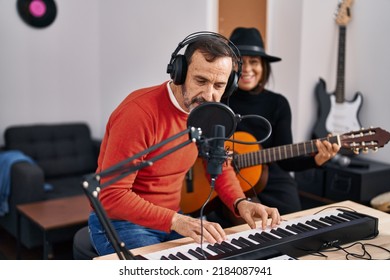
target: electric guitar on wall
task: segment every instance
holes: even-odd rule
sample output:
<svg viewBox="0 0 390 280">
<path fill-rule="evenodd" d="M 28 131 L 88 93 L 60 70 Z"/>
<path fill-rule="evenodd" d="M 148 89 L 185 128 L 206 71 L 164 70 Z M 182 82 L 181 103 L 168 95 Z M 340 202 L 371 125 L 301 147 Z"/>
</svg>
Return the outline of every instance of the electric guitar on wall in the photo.
<svg viewBox="0 0 390 280">
<path fill-rule="evenodd" d="M 232 164 L 237 172 L 237 177 L 244 192 L 248 197 L 252 197 L 263 190 L 266 184 L 267 178 L 267 164 L 276 161 L 311 154 L 317 152 L 317 148 L 315 144 L 316 139 L 306 142 L 287 145 L 265 149 L 261 149 L 259 145 L 249 145 L 237 143 L 226 142 L 225 146 L 229 151 L 233 151 L 233 155 L 228 164 Z M 191 178 L 184 179 L 181 197 L 181 210 L 186 214 L 198 216 L 200 210 L 210 193 L 210 183 L 206 174 L 203 159 L 199 157 L 190 172 Z M 322 138 L 318 140 L 327 140 L 331 143 L 338 143 L 340 146 L 351 150 L 357 154 L 362 150 L 367 153 L 370 149 L 375 151 L 379 148 L 384 146 L 390 139 L 390 133 L 380 128 L 371 128 Z M 255 142 L 256 140 L 252 135 L 246 132 L 235 132 L 232 138 L 246 142 Z M 214 190 L 206 207 L 206 212 L 213 209 L 217 200 L 217 194 Z"/>
<path fill-rule="evenodd" d="M 326 91 L 326 84 L 324 80 L 320 78 L 320 80 L 316 86 L 315 91 L 318 102 L 318 120 L 314 127 L 312 138 L 316 138 L 323 137 L 329 134 L 338 134 L 347 131 L 359 130 L 362 127 L 358 115 L 362 104 L 363 98 L 360 92 L 356 93 L 352 101 L 346 101 L 344 96 L 345 70 L 345 56 L 346 50 L 345 46 L 346 36 L 346 26 L 351 19 L 350 10 L 353 0 L 340 1 L 336 16 L 336 22 L 339 26 L 338 63 L 337 72 L 336 89 L 334 94 L 328 94 Z"/>
</svg>

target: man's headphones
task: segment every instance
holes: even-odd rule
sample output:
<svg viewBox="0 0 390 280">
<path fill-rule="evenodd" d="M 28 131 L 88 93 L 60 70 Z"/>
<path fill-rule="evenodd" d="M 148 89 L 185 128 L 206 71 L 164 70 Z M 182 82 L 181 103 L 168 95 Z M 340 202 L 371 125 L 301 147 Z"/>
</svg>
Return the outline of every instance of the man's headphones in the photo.
<svg viewBox="0 0 390 280">
<path fill-rule="evenodd" d="M 186 77 L 188 64 L 185 55 L 178 54 L 179 51 L 186 46 L 198 40 L 207 36 L 210 37 L 214 37 L 223 42 L 230 48 L 233 58 L 237 64 L 237 71 L 232 71 L 230 75 L 222 98 L 227 98 L 237 89 L 238 85 L 238 81 L 241 75 L 242 63 L 240 52 L 238 48 L 227 38 L 215 32 L 202 31 L 188 35 L 183 41 L 179 43 L 175 51 L 172 53 L 170 61 L 167 67 L 167 72 L 170 76 L 174 84 L 179 85 L 184 84 Z"/>
</svg>

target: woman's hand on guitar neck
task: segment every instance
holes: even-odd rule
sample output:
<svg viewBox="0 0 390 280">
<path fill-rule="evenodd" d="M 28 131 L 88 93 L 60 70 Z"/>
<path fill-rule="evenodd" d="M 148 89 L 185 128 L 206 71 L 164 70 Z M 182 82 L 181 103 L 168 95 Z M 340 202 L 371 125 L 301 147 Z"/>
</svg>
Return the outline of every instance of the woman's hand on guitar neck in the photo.
<svg viewBox="0 0 390 280">
<path fill-rule="evenodd" d="M 316 144 L 318 151 L 319 152 L 315 155 L 314 159 L 317 165 L 320 166 L 332 158 L 337 154 L 340 149 L 339 145 L 335 143 L 331 144 L 329 141 L 325 140 L 321 142 L 320 140 L 316 140 Z"/>
<path fill-rule="evenodd" d="M 262 223 L 261 227 L 262 227 L 263 231 L 266 228 L 268 219 L 271 218 L 271 227 L 273 228 L 280 224 L 281 220 L 280 214 L 276 208 L 268 207 L 262 204 L 245 200 L 244 200 L 237 204 L 236 208 L 239 214 L 247 223 L 252 229 L 256 229 L 256 220 L 260 219 Z"/>
</svg>

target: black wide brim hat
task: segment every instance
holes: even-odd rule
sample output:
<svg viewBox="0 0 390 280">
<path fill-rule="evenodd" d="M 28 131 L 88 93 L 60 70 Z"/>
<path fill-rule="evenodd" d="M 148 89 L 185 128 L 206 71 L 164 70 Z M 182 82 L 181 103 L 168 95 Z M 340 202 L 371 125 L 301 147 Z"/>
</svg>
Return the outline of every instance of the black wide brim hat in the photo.
<svg viewBox="0 0 390 280">
<path fill-rule="evenodd" d="M 281 61 L 281 58 L 274 56 L 269 55 L 265 52 L 263 40 L 261 35 L 259 31 L 255 28 L 251 28 L 237 27 L 232 33 L 229 39 L 235 46 L 239 49 L 241 56 L 259 56 L 269 61 L 270 62 L 274 62 Z"/>
</svg>

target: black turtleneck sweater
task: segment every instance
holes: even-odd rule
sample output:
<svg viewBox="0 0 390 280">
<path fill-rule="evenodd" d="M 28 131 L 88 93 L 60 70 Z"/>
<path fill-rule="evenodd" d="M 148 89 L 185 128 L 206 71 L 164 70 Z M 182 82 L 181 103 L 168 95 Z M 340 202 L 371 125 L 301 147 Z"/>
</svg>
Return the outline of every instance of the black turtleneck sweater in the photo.
<svg viewBox="0 0 390 280">
<path fill-rule="evenodd" d="M 267 119 L 270 123 L 272 127 L 272 132 L 269 138 L 261 144 L 263 149 L 281 146 L 293 143 L 291 124 L 292 119 L 290 106 L 288 100 L 282 95 L 268 90 L 264 90 L 259 94 L 252 94 L 249 92 L 238 89 L 229 99 L 224 101 L 235 113 L 242 116 L 249 115 L 259 115 Z M 238 125 L 236 131 L 244 131 L 253 135 L 258 141 L 267 136 L 269 132 L 265 123 L 258 118 L 244 118 Z M 300 171 L 316 167 L 314 157 L 309 155 L 278 161 L 279 166 L 286 171 Z"/>
</svg>

